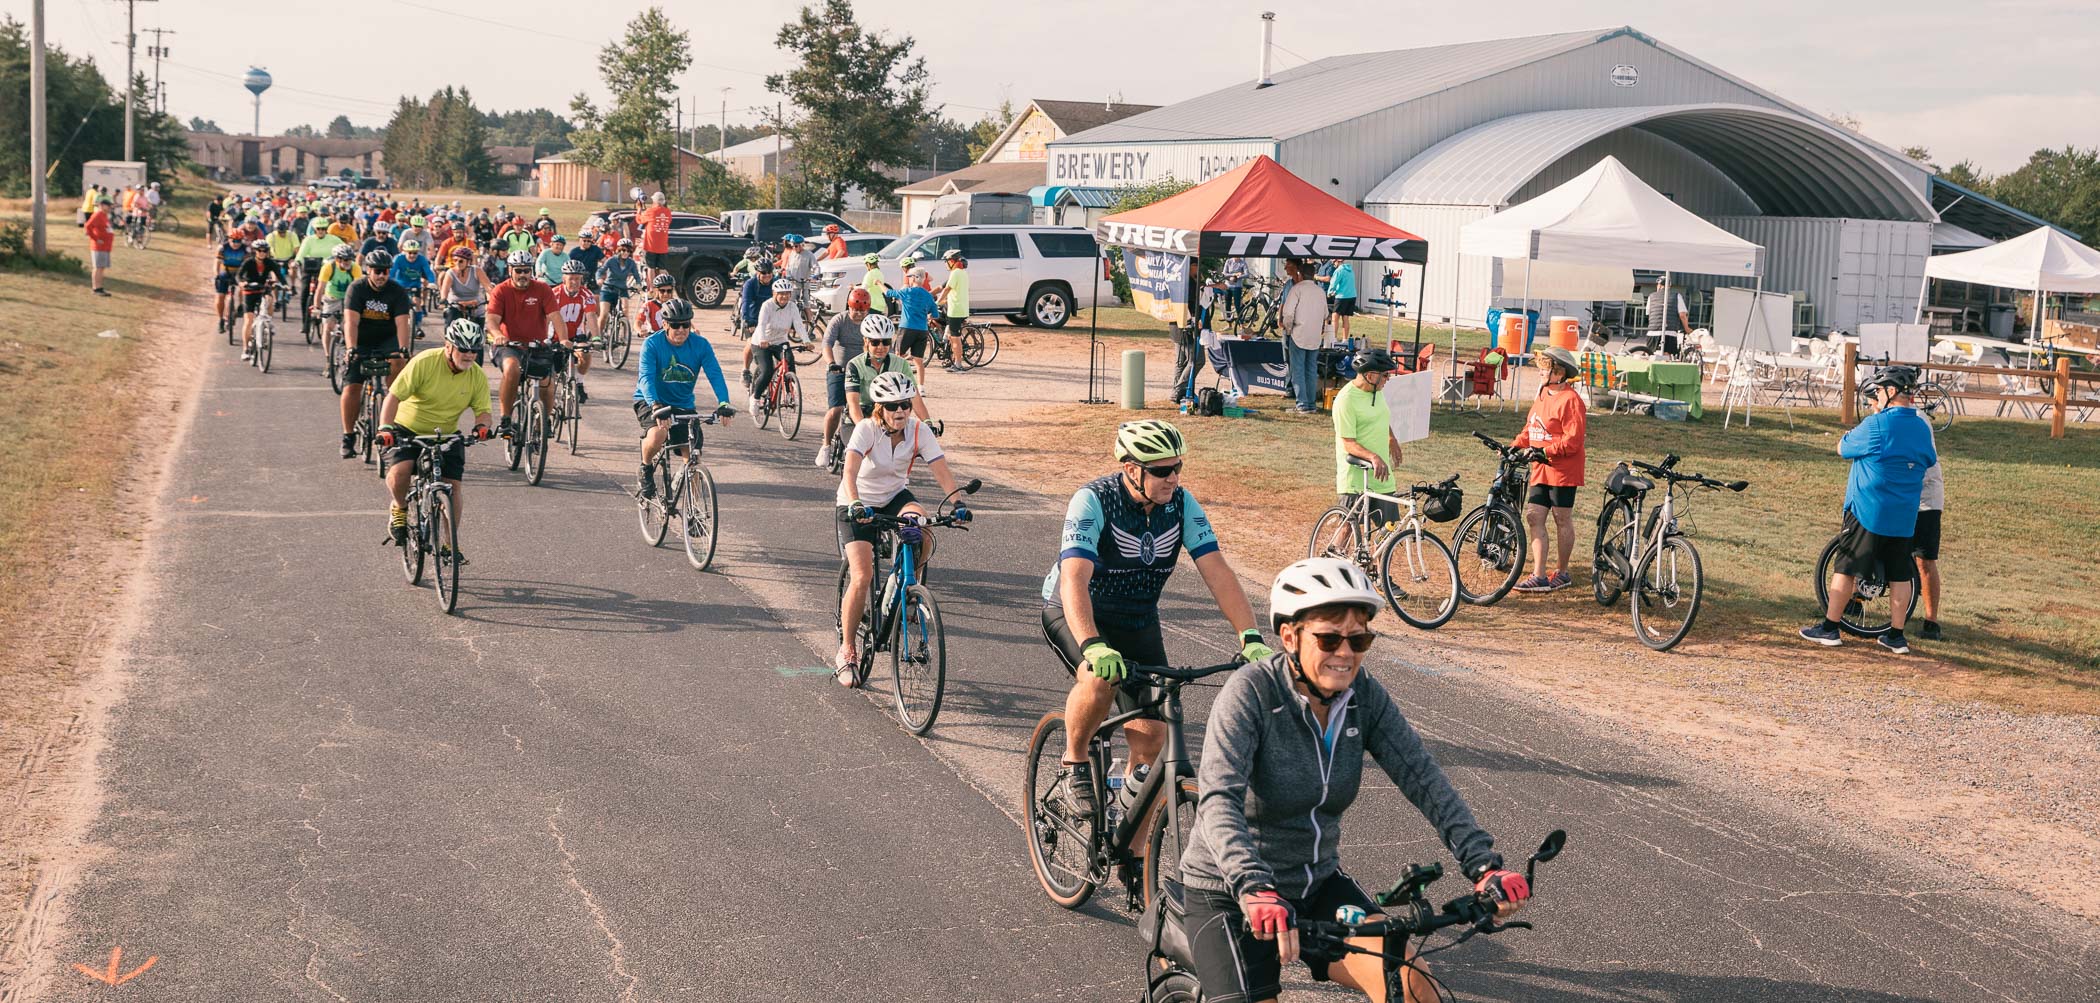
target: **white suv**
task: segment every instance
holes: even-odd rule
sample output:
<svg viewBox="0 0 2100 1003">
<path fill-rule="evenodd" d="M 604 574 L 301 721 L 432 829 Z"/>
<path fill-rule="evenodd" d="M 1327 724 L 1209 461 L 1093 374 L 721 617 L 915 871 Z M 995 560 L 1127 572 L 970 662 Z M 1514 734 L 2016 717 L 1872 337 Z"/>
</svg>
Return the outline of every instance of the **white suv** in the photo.
<svg viewBox="0 0 2100 1003">
<path fill-rule="evenodd" d="M 971 225 L 923 230 L 893 240 L 879 252 L 885 280 L 891 288 L 901 288 L 904 277 L 898 260 L 907 255 L 916 257 L 937 288 L 945 283 L 946 269 L 941 256 L 950 249 L 959 249 L 968 261 L 972 315 L 1004 315 L 1014 324 L 1061 328 L 1080 309 L 1116 302 L 1110 282 L 1102 277 L 1094 235 L 1085 228 L 1056 226 Z M 867 269 L 860 258 L 819 262 L 820 297 L 833 311 L 842 311 L 849 288 L 859 285 Z"/>
</svg>

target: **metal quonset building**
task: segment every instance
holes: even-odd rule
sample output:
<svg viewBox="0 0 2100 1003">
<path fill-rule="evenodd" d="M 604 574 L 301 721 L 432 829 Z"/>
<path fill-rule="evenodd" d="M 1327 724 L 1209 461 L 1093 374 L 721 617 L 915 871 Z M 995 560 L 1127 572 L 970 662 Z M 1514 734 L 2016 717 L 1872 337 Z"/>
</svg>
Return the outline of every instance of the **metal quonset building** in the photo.
<svg viewBox="0 0 2100 1003">
<path fill-rule="evenodd" d="M 1767 289 L 1805 293 L 1819 328 L 1853 328 L 1861 322 L 1909 319 L 1932 242 L 1931 173 L 1899 153 L 1831 124 L 1820 116 L 1628 27 L 1330 57 L 1070 136 L 1048 145 L 1049 184 L 1109 187 L 1167 177 L 1201 182 L 1262 153 L 1322 188 L 1430 241 L 1425 316 L 1478 323 L 1490 305 L 1496 279 L 1489 260 L 1456 255 L 1461 225 L 1530 198 L 1615 155 L 1645 181 L 1711 221 L 1767 247 Z M 1672 280 L 1678 288 L 1711 287 L 1712 277 L 1681 275 Z M 1501 287 L 1507 298 L 1522 294 L 1520 277 Z M 1413 301 L 1416 275 L 1405 276 L 1406 299 Z M 1376 275 L 1359 285 L 1374 296 Z"/>
</svg>

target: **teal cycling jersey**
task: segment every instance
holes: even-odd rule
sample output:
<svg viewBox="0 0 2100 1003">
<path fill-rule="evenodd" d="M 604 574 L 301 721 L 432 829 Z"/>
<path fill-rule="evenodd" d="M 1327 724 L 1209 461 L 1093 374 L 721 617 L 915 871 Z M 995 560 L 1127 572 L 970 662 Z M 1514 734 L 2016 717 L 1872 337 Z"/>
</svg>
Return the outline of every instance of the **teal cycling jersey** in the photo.
<svg viewBox="0 0 2100 1003">
<path fill-rule="evenodd" d="M 1058 567 L 1065 558 L 1086 558 L 1096 566 L 1088 589 L 1096 614 L 1149 614 L 1155 607 L 1183 549 L 1195 560 L 1220 549 L 1217 538 L 1201 505 L 1187 489 L 1177 489 L 1174 499 L 1147 512 L 1131 499 L 1120 474 L 1110 474 L 1089 483 L 1074 493 L 1069 503 L 1062 531 L 1059 559 L 1045 578 L 1042 593 L 1045 602 L 1058 606 Z"/>
</svg>

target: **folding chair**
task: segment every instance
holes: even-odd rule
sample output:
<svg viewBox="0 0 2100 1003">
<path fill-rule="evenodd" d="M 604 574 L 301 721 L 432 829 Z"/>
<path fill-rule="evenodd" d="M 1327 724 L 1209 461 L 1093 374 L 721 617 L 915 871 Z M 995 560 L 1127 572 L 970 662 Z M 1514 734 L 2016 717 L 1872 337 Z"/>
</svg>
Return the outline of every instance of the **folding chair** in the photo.
<svg viewBox="0 0 2100 1003">
<path fill-rule="evenodd" d="M 1483 413 L 1481 398 L 1495 398 L 1498 385 L 1508 372 L 1509 365 L 1506 360 L 1500 363 L 1488 363 L 1484 358 L 1495 348 L 1482 348 L 1474 361 L 1445 381 L 1445 391 L 1442 396 L 1453 404 L 1454 410 L 1470 405 L 1475 413 Z"/>
</svg>

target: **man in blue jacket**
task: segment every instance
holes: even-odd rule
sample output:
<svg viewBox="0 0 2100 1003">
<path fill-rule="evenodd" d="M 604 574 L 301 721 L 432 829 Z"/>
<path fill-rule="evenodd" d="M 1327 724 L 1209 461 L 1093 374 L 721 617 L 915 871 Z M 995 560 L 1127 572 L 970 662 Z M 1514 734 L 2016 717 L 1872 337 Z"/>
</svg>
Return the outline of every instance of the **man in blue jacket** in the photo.
<svg viewBox="0 0 2100 1003">
<path fill-rule="evenodd" d="M 1854 595 L 1859 575 L 1879 573 L 1888 584 L 1892 613 L 1891 628 L 1876 641 L 1894 655 L 1909 653 L 1903 633 L 1915 586 L 1915 572 L 1910 550 L 1926 473 L 1938 461 L 1929 425 L 1911 406 L 1918 373 L 1910 366 L 1884 367 L 1866 386 L 1881 389 L 1884 406 L 1842 437 L 1839 455 L 1853 461 L 1846 493 L 1840 552 L 1834 566 L 1823 620 L 1800 631 L 1801 637 L 1831 647 L 1842 643 L 1837 622 Z"/>
<path fill-rule="evenodd" d="M 658 315 L 664 327 L 648 336 L 642 348 L 633 408 L 642 432 L 641 459 L 636 489 L 643 498 L 653 497 L 657 486 L 650 472 L 658 453 L 667 446 L 678 448 L 681 457 L 687 445 L 686 424 L 672 422 L 674 417 L 698 414 L 694 389 L 703 373 L 719 403 L 714 413 L 725 426 L 734 412 L 728 403 L 728 388 L 711 345 L 705 339 L 693 337 L 693 307 L 681 298 L 667 301 Z M 689 447 L 697 451 L 702 445 L 696 438 Z M 691 435 L 700 435 L 695 425 Z"/>
</svg>

